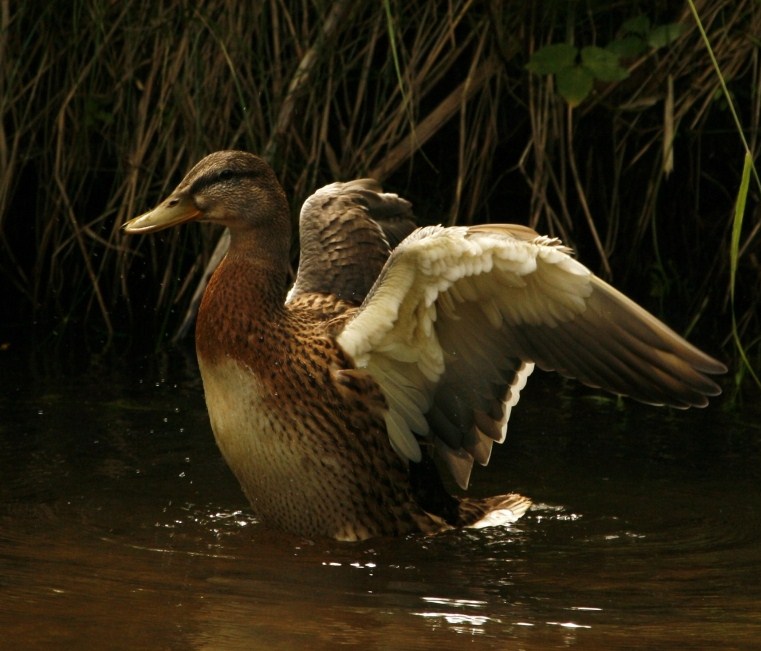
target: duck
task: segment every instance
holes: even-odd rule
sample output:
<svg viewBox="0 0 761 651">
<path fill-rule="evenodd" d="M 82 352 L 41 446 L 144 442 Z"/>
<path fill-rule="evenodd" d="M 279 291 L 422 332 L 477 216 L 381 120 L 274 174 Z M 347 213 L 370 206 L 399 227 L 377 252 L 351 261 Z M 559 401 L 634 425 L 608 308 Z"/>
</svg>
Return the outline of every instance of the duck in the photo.
<svg viewBox="0 0 761 651">
<path fill-rule="evenodd" d="M 285 192 L 269 164 L 250 152 L 226 150 L 212 153 L 194 165 L 172 193 L 155 208 L 123 224 L 126 234 L 145 234 L 197 220 L 229 228 L 229 250 L 209 280 L 196 317 L 195 346 L 211 428 L 222 456 L 238 481 L 258 520 L 267 526 L 304 537 L 354 541 L 504 524 L 518 520 L 529 508 L 532 500 L 515 492 L 483 498 L 465 495 L 474 465 L 488 464 L 494 443 L 504 443 L 511 411 L 535 366 L 644 403 L 678 408 L 703 407 L 722 391 L 712 376 L 727 372 L 725 365 L 692 345 L 650 313 L 590 271 L 560 241 L 518 224 L 416 227 L 410 203 L 370 179 L 333 183 L 315 192 L 303 203 L 299 218 L 300 255 L 295 281 L 290 288 L 291 218 Z"/>
</svg>

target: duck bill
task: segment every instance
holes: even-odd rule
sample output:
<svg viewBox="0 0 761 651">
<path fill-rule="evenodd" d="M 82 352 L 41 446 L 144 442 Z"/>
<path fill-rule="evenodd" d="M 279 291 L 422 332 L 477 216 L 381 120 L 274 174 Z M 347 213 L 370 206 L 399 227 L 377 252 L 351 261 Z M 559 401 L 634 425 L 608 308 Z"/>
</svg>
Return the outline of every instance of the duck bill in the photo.
<svg viewBox="0 0 761 651">
<path fill-rule="evenodd" d="M 125 232 L 133 234 L 148 233 L 161 230 L 196 219 L 200 216 L 200 212 L 190 197 L 181 197 L 172 195 L 154 209 L 128 221 L 122 227 Z"/>
</svg>

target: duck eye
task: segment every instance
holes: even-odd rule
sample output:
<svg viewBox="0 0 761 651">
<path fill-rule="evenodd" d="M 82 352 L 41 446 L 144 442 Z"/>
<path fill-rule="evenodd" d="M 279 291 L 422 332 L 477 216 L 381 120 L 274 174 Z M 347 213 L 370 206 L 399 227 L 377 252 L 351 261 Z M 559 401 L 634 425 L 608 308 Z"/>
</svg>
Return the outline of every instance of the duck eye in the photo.
<svg viewBox="0 0 761 651">
<path fill-rule="evenodd" d="M 230 179 L 234 176 L 234 172 L 233 171 L 229 169 L 225 169 L 225 170 L 220 171 L 218 175 L 218 180 L 221 181 L 225 181 Z"/>
</svg>

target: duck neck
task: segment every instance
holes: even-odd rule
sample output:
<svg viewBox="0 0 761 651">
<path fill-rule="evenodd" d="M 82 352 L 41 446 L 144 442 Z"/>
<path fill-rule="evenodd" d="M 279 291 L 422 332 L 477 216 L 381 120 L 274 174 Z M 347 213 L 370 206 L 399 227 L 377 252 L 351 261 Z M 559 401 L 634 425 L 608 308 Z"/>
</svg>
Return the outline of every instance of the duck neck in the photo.
<svg viewBox="0 0 761 651">
<path fill-rule="evenodd" d="M 288 263 L 287 234 L 268 229 L 259 233 L 252 231 L 241 233 L 232 232 L 230 250 L 210 279 L 199 309 L 196 331 L 196 343 L 198 355 L 208 361 L 223 357 L 258 357 L 270 347 L 271 333 L 277 330 L 285 312 L 284 301 L 288 275 Z"/>
</svg>

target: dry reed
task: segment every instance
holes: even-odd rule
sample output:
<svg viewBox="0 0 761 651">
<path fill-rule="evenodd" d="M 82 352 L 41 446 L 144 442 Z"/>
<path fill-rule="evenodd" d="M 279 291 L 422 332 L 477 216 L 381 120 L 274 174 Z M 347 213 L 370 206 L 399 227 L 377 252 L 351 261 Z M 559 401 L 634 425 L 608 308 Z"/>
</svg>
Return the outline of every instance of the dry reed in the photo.
<svg viewBox="0 0 761 651">
<path fill-rule="evenodd" d="M 655 24 L 679 20 L 688 27 L 674 43 L 624 62 L 631 75 L 624 81 L 596 85 L 593 95 L 573 110 L 557 95 L 552 79 L 527 73 L 525 65 L 532 52 L 549 43 L 606 44 L 632 12 L 630 3 L 519 3 L 468 0 L 362 3 L 345 0 L 269 0 L 256 3 L 124 0 L 76 0 L 63 13 L 56 2 L 16 3 L 0 0 L 0 268 L 7 302 L 25 307 L 25 314 L 98 329 L 106 335 L 131 330 L 138 319 L 171 331 L 182 321 L 220 235 L 211 229 L 180 229 L 159 238 L 126 239 L 118 230 L 125 220 L 154 205 L 198 158 L 217 148 L 241 148 L 262 153 L 270 160 L 297 207 L 314 188 L 329 181 L 371 174 L 413 200 L 423 222 L 519 221 L 556 235 L 579 247 L 585 262 L 665 312 L 684 310 L 683 326 L 706 320 L 710 329 L 728 337 L 725 297 L 729 274 L 727 244 L 743 156 L 723 111 L 718 82 L 687 8 L 656 0 L 639 6 Z M 723 75 L 743 109 L 751 150 L 759 149 L 761 6 L 753 0 L 717 2 L 696 2 Z M 740 246 L 737 304 L 739 333 L 759 356 L 759 211 L 747 218 Z"/>
</svg>

